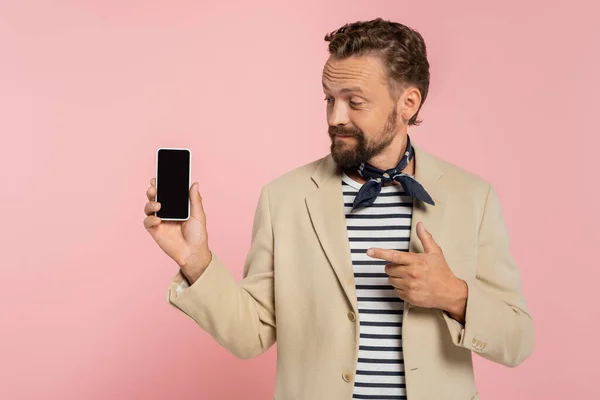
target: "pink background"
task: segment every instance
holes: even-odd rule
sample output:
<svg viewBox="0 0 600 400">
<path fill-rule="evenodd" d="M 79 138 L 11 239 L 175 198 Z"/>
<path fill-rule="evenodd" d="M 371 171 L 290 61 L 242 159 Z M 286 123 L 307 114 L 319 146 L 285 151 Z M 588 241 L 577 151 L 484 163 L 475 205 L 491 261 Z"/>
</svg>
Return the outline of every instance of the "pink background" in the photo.
<svg viewBox="0 0 600 400">
<path fill-rule="evenodd" d="M 217 345 L 204 331 L 165 302 L 165 290 L 177 269 L 143 228 L 145 192 L 154 173 L 156 147 L 190 147 L 194 153 L 192 179 L 201 182 L 212 246 L 239 279 L 249 245 L 251 224 L 261 185 L 284 172 L 329 152 L 320 72 L 327 55 L 323 35 L 346 22 L 382 17 L 403 22 L 419 30 L 427 41 L 432 72 L 431 91 L 422 113 L 425 123 L 409 131 L 420 146 L 493 182 L 501 198 L 536 329 L 534 356 L 514 370 L 475 357 L 477 382 L 483 399 L 600 399 L 598 383 L 598 300 L 600 219 L 598 209 L 598 115 L 600 12 L 596 2 L 568 1 L 437 2 L 279 1 L 228 2 L 166 1 L 5 1 L 0 2 L 0 151 L 1 210 L 0 251 L 0 399 L 267 399 L 273 395 L 276 349 L 256 359 L 240 362 Z"/>
</svg>

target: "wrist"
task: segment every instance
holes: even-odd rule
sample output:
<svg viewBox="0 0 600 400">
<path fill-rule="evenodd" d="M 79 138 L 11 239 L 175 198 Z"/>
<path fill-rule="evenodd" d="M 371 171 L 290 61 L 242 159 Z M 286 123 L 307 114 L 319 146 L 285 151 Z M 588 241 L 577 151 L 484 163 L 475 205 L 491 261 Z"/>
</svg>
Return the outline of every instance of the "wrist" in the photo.
<svg viewBox="0 0 600 400">
<path fill-rule="evenodd" d="M 448 302 L 443 309 L 445 311 L 454 319 L 464 324 L 466 310 L 466 306 L 468 295 L 468 287 L 465 281 L 461 279 L 457 278 L 451 289 Z"/>
<path fill-rule="evenodd" d="M 199 253 L 195 253 L 188 257 L 184 263 L 179 264 L 181 272 L 185 276 L 191 286 L 198 279 L 208 267 L 212 259 L 212 253 L 209 249 L 208 251 Z"/>
</svg>

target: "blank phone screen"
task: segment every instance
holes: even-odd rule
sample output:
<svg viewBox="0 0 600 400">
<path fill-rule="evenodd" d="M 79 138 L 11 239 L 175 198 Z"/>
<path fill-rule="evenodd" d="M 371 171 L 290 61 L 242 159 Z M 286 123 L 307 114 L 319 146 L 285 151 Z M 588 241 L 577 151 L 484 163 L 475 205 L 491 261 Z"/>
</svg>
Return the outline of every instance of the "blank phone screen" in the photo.
<svg viewBox="0 0 600 400">
<path fill-rule="evenodd" d="M 159 218 L 187 219 L 189 216 L 190 162 L 190 151 L 181 149 L 159 149 L 157 157 L 157 192 L 156 201 L 161 203 L 161 208 L 156 214 Z"/>
</svg>

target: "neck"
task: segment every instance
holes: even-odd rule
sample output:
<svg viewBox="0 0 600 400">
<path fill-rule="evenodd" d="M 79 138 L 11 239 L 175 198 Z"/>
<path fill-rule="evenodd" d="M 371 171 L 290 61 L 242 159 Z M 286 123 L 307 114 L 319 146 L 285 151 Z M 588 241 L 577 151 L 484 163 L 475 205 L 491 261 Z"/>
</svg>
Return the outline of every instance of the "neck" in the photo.
<svg viewBox="0 0 600 400">
<path fill-rule="evenodd" d="M 398 165 L 406 150 L 407 138 L 407 134 L 400 132 L 385 150 L 368 161 L 369 164 L 382 170 L 386 170 L 394 168 Z M 347 175 L 359 183 L 365 183 L 366 181 L 356 170 L 350 169 L 344 169 Z M 411 175 L 414 175 L 415 156 L 410 162 L 401 172 Z M 385 186 L 397 184 L 396 181 L 392 183 L 383 185 Z"/>
</svg>

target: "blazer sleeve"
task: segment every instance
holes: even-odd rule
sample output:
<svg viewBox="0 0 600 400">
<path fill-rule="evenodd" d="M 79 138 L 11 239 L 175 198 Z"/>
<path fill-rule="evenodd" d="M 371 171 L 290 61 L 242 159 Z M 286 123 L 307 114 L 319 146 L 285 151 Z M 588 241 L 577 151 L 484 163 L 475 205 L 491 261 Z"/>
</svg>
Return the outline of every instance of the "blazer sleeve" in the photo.
<svg viewBox="0 0 600 400">
<path fill-rule="evenodd" d="M 454 344 L 470 349 L 486 359 L 510 367 L 515 367 L 524 361 L 533 352 L 534 332 L 532 318 L 528 310 L 521 286 L 521 278 L 518 268 L 509 251 L 509 237 L 500 202 L 494 187 L 490 184 L 488 191 L 478 235 L 478 260 L 476 276 L 466 281 L 468 288 L 468 294 L 464 326 L 453 319 L 447 313 L 442 312 Z"/>
<path fill-rule="evenodd" d="M 265 187 L 262 188 L 255 214 L 252 231 L 251 246 L 245 262 L 242 280 L 237 284 L 234 277 L 213 252 L 211 261 L 204 273 L 193 284 L 188 286 L 183 274 L 179 271 L 171 282 L 167 292 L 166 301 L 183 312 L 207 332 L 221 345 L 237 357 L 245 359 L 260 355 L 275 343 L 276 339 L 274 292 L 274 264 L 273 249 L 274 245 L 268 193 Z"/>
</svg>

